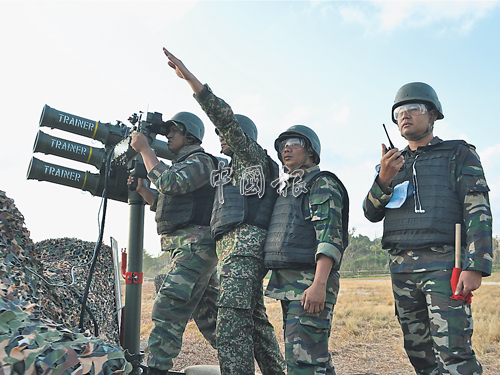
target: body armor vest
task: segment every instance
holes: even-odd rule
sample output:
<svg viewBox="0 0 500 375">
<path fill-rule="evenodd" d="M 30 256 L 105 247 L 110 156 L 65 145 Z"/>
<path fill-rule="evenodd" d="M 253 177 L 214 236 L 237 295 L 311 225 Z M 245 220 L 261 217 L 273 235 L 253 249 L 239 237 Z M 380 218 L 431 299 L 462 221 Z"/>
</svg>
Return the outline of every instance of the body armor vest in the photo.
<svg viewBox="0 0 500 375">
<path fill-rule="evenodd" d="M 158 199 L 155 219 L 157 223 L 157 230 L 158 234 L 168 234 L 188 224 L 195 224 L 205 226 L 210 225 L 210 219 L 215 190 L 209 182 L 193 192 L 177 195 L 159 194 Z M 176 163 L 184 161 L 188 157 L 196 153 L 208 155 L 216 166 L 218 162 L 215 157 L 201 150 L 196 150 L 185 155 L 176 161 Z"/>
<path fill-rule="evenodd" d="M 435 145 L 426 146 L 422 153 L 412 156 L 404 152 L 405 162 L 403 167 L 392 181 L 391 188 L 405 181 L 409 181 L 413 188 L 413 194 L 409 194 L 403 205 L 399 209 L 385 209 L 384 232 L 381 245 L 386 249 L 410 249 L 414 250 L 443 245 L 454 245 L 455 239 L 455 223 L 463 223 L 463 204 L 460 200 L 458 193 L 451 185 L 450 177 L 451 159 L 460 145 L 468 145 L 463 141 L 445 141 Z M 462 243 L 465 243 L 466 237 L 464 229 L 462 229 Z M 421 212 L 416 212 L 419 208 Z"/>
<path fill-rule="evenodd" d="M 279 166 L 267 155 L 269 169 L 271 172 L 271 181 L 264 180 L 264 195 L 260 199 L 258 194 L 246 195 L 240 190 L 240 186 L 234 186 L 230 183 L 216 187 L 216 194 L 213 202 L 213 206 L 210 224 L 212 237 L 217 240 L 221 235 L 238 226 L 245 223 L 256 226 L 263 229 L 268 229 L 272 211 L 278 195 L 276 191 L 271 186 L 271 182 L 279 176 Z M 224 200 L 222 204 L 219 199 L 219 189 L 222 189 L 222 193 Z"/>
<path fill-rule="evenodd" d="M 304 199 L 308 196 L 304 192 L 300 197 L 296 197 L 288 191 L 286 197 L 281 195 L 277 199 L 272 215 L 268 231 L 264 248 L 264 263 L 267 269 L 307 269 L 315 267 L 316 262 L 315 258 L 317 245 L 316 234 L 313 222 L 310 220 L 305 220 L 302 208 Z M 343 206 L 342 212 L 343 240 L 343 248 L 347 247 L 348 241 L 348 219 L 349 201 L 346 189 L 336 175 L 330 172 L 317 170 L 309 173 L 301 180 L 306 183 L 308 191 L 316 179 L 325 175 L 332 177 L 340 186 L 342 190 Z M 334 266 L 334 270 L 338 270 L 338 266 Z"/>
</svg>

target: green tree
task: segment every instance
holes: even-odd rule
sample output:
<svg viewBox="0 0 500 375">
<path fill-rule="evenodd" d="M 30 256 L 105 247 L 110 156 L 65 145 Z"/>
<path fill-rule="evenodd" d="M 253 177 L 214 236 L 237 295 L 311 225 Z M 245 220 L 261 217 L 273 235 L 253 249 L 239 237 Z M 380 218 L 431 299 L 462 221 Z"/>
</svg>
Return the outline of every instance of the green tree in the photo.
<svg viewBox="0 0 500 375">
<path fill-rule="evenodd" d="M 361 274 L 366 275 L 388 273 L 389 271 L 389 257 L 387 251 L 383 250 L 381 244 L 381 240 L 379 237 L 372 240 L 368 237 L 361 234 L 355 235 L 356 228 L 353 228 L 349 233 L 349 246 L 346 248 L 342 262 L 341 271 L 344 275 L 353 275 L 355 276 Z"/>
<path fill-rule="evenodd" d="M 497 235 L 493 237 L 493 260 L 492 262 L 493 266 L 493 270 L 500 271 L 500 239 L 498 235 Z"/>
<path fill-rule="evenodd" d="M 154 278 L 158 274 L 162 273 L 166 273 L 168 265 L 170 264 L 170 252 L 162 252 L 159 256 L 153 257 L 148 251 L 144 249 L 143 252 L 143 274 L 145 278 Z"/>
</svg>

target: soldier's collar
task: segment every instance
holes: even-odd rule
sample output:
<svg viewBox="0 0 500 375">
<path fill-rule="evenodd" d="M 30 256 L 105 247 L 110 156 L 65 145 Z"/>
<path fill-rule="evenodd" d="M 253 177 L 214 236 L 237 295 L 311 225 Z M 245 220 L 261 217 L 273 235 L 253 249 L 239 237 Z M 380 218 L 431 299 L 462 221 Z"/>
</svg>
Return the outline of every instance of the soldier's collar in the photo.
<svg viewBox="0 0 500 375">
<path fill-rule="evenodd" d="M 433 138 L 427 145 L 423 146 L 419 146 L 416 150 L 412 151 L 409 147 L 408 145 L 404 148 L 403 152 L 410 155 L 415 155 L 424 152 L 430 147 L 434 146 L 443 142 L 443 140 L 436 136 L 433 137 Z"/>
<path fill-rule="evenodd" d="M 190 153 L 194 151 L 204 151 L 204 150 L 200 145 L 196 144 L 197 145 L 192 145 L 184 146 L 179 152 L 176 156 L 176 159 L 174 160 L 177 160 Z"/>
</svg>

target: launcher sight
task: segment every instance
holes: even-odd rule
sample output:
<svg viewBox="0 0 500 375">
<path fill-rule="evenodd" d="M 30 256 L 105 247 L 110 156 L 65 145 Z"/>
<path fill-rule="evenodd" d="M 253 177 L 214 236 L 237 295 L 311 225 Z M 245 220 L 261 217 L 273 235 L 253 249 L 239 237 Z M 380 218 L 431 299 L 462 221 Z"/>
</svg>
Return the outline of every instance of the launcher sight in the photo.
<svg viewBox="0 0 500 375">
<path fill-rule="evenodd" d="M 134 131 L 139 131 L 145 134 L 151 146 L 160 158 L 171 160 L 175 157 L 168 149 L 167 143 L 156 139 L 157 134 L 167 135 L 167 128 L 162 120 L 161 112 L 147 113 L 146 120 L 142 120 L 142 112 L 139 116 L 135 113 L 128 119 L 132 126 L 128 126 L 119 121 L 114 125 L 88 119 L 57 110 L 45 105 L 40 118 L 39 126 L 60 130 L 96 140 L 102 143 L 103 147 L 93 147 L 80 143 L 49 135 L 39 130 L 34 143 L 33 152 L 49 154 L 79 162 L 92 165 L 98 169 L 100 173 L 92 173 L 45 162 L 33 157 L 30 163 L 27 173 L 27 179 L 35 179 L 41 181 L 47 181 L 88 191 L 95 196 L 102 195 L 106 173 L 106 161 L 110 161 L 110 165 L 107 196 L 111 199 L 127 202 L 128 196 L 127 185 L 128 169 L 143 170 L 137 167 L 142 161 L 137 153 L 130 145 L 131 136 Z"/>
</svg>

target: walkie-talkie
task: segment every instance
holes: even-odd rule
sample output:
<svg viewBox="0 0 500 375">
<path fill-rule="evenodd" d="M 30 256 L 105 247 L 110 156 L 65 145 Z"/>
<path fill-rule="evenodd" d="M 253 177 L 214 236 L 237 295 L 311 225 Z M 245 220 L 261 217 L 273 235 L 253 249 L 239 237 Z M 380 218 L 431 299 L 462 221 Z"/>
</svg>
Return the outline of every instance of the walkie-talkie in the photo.
<svg viewBox="0 0 500 375">
<path fill-rule="evenodd" d="M 386 129 L 385 124 L 383 124 L 383 127 L 388 139 L 390 146 L 389 148 L 386 148 L 386 152 L 387 152 L 392 149 L 395 148 L 395 147 L 392 142 Z"/>
</svg>

